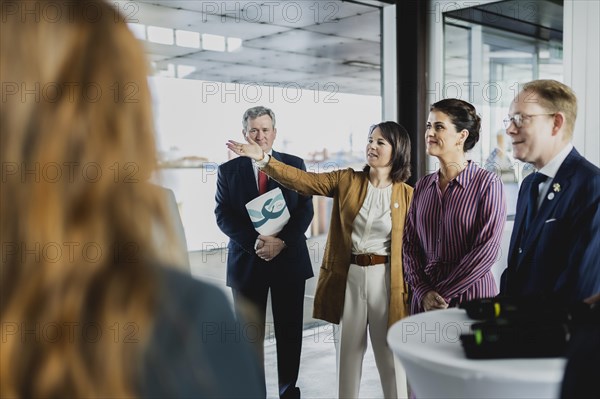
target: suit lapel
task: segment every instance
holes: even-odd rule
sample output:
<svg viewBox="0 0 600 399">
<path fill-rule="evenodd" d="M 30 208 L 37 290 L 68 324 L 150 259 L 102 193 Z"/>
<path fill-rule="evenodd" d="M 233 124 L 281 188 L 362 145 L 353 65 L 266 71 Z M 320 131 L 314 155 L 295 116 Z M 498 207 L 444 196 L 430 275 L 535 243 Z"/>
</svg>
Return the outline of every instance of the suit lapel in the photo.
<svg viewBox="0 0 600 399">
<path fill-rule="evenodd" d="M 516 213 L 514 229 L 520 232 L 524 227 L 525 218 L 529 210 L 527 208 L 527 194 L 530 190 L 531 184 L 533 180 L 529 179 L 520 190 L 519 198 L 518 203 L 520 212 Z"/>
<path fill-rule="evenodd" d="M 523 244 L 524 249 L 527 253 L 533 246 L 533 243 L 537 240 L 542 228 L 551 215 L 564 194 L 569 188 L 571 180 L 576 168 L 573 166 L 576 162 L 578 153 L 573 149 L 560 167 L 549 188 L 539 210 L 528 231 Z"/>
<path fill-rule="evenodd" d="M 244 188 L 243 191 L 247 193 L 251 199 L 258 197 L 258 190 L 257 181 L 255 176 L 251 159 L 245 157 L 242 162 L 243 162 L 240 172 L 241 182 Z"/>
<path fill-rule="evenodd" d="M 529 188 L 531 184 L 531 179 L 526 179 L 528 180 L 524 181 L 519 193 L 517 207 L 518 211 L 515 216 L 515 221 L 513 227 L 513 234 L 511 234 L 511 239 L 509 248 L 509 256 L 512 258 L 517 255 L 517 249 L 522 239 L 524 224 L 525 217 L 528 211 L 526 207 L 527 202 L 525 193 L 529 193 Z"/>
</svg>

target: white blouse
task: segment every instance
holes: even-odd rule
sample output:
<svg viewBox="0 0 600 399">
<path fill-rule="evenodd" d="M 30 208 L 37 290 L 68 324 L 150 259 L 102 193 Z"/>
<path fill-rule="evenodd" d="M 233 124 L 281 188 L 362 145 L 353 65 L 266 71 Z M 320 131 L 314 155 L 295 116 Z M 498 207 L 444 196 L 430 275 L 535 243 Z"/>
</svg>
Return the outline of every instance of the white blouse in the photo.
<svg viewBox="0 0 600 399">
<path fill-rule="evenodd" d="M 381 255 L 390 255 L 392 222 L 391 215 L 391 204 L 392 184 L 384 188 L 376 188 L 368 181 L 368 188 L 366 197 L 360 210 L 353 223 L 352 238 L 352 254 L 371 253 Z"/>
</svg>

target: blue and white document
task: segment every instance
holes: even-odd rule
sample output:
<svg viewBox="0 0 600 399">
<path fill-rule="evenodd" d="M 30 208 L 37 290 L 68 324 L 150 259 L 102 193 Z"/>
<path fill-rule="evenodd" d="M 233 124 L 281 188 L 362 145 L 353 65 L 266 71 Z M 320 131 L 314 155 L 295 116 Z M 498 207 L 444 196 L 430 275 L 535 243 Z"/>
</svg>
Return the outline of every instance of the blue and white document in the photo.
<svg viewBox="0 0 600 399">
<path fill-rule="evenodd" d="M 280 188 L 275 188 L 256 198 L 246 204 L 247 210 L 254 227 L 257 232 L 262 235 L 275 235 L 280 232 L 289 220 L 290 216 L 283 194 Z"/>
</svg>

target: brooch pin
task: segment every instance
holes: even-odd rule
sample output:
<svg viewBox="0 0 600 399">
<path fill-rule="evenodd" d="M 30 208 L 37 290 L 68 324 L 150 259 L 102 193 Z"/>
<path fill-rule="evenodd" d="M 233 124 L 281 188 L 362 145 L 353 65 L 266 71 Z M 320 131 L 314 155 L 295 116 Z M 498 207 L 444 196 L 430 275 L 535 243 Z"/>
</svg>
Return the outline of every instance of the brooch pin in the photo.
<svg viewBox="0 0 600 399">
<path fill-rule="evenodd" d="M 560 184 L 558 183 L 554 183 L 553 186 L 553 191 L 556 192 L 560 192 L 561 188 Z"/>
</svg>

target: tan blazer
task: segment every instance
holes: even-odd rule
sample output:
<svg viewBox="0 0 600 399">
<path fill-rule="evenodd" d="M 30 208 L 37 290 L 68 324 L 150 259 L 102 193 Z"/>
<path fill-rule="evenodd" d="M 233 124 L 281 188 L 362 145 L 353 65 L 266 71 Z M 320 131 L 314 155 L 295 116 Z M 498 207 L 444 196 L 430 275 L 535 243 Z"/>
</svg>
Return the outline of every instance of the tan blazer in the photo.
<svg viewBox="0 0 600 399">
<path fill-rule="evenodd" d="M 312 173 L 303 171 L 280 162 L 272 157 L 263 171 L 283 185 L 304 195 L 319 195 L 333 197 L 333 206 L 328 236 L 316 291 L 314 303 L 313 317 L 333 323 L 339 324 L 343 310 L 345 292 L 352 247 L 351 237 L 354 219 L 358 214 L 367 194 L 368 177 L 365 172 L 348 169 L 325 173 Z M 394 183 L 392 191 L 391 206 L 392 223 L 391 242 L 391 291 L 388 326 L 409 314 L 408 290 L 404 278 L 402 260 L 402 244 L 404 225 L 413 191 L 412 187 L 404 183 Z"/>
</svg>

